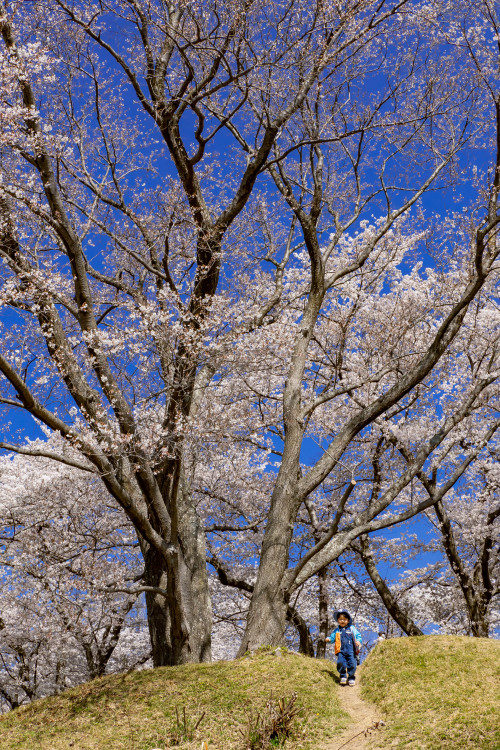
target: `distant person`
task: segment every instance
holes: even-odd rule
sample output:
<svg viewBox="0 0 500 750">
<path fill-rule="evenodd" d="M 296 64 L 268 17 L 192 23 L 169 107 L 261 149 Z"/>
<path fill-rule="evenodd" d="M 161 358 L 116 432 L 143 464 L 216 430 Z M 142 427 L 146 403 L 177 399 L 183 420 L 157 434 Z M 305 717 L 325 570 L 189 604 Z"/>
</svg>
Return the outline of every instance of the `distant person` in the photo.
<svg viewBox="0 0 500 750">
<path fill-rule="evenodd" d="M 352 623 L 352 618 L 347 610 L 342 609 L 334 612 L 334 618 L 338 621 L 338 626 L 325 641 L 334 643 L 334 650 L 337 657 L 337 667 L 340 677 L 340 684 L 354 686 L 355 684 L 355 675 L 362 639 L 359 632 Z"/>
</svg>

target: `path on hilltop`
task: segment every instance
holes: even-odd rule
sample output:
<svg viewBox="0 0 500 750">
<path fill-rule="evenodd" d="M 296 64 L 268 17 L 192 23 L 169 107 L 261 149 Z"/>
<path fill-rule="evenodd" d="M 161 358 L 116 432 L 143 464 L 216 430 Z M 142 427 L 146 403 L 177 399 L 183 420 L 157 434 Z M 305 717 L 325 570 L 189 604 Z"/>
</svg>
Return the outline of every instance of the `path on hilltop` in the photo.
<svg viewBox="0 0 500 750">
<path fill-rule="evenodd" d="M 362 699 L 360 689 L 359 680 L 354 687 L 344 686 L 340 688 L 339 697 L 341 706 L 351 717 L 351 722 L 341 735 L 330 742 L 323 750 L 370 750 L 373 746 L 373 742 L 380 731 L 381 714 L 379 709 Z"/>
</svg>

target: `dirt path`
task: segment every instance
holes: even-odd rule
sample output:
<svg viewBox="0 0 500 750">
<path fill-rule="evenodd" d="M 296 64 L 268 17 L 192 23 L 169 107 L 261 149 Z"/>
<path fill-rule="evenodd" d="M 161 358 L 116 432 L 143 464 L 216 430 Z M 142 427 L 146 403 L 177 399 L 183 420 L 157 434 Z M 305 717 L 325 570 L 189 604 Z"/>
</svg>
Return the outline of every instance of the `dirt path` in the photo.
<svg viewBox="0 0 500 750">
<path fill-rule="evenodd" d="M 372 741 L 380 732 L 380 728 L 376 725 L 382 720 L 377 708 L 361 699 L 359 679 L 354 687 L 345 686 L 340 688 L 340 702 L 343 709 L 351 715 L 352 721 L 346 730 L 337 738 L 324 748 L 325 750 L 369 750 L 372 746 Z"/>
</svg>

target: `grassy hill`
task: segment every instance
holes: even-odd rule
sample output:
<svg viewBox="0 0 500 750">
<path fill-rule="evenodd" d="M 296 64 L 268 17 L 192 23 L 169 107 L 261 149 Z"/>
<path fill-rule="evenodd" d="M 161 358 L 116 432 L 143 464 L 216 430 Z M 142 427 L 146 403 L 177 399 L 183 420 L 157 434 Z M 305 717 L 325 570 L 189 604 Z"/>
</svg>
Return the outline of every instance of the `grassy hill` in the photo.
<svg viewBox="0 0 500 750">
<path fill-rule="evenodd" d="M 265 652 L 233 662 L 183 666 L 109 676 L 70 690 L 61 695 L 42 700 L 8 714 L 0 719 L 0 750 L 139 750 L 172 747 L 182 750 L 199 750 L 205 740 L 209 750 L 244 750 L 242 731 L 247 732 L 249 724 L 255 725 L 257 711 L 266 716 L 266 704 L 272 695 L 276 699 L 297 693 L 302 713 L 294 722 L 294 731 L 288 746 L 294 750 L 317 750 L 321 743 L 347 725 L 349 716 L 339 708 L 333 664 L 327 661 L 310 659 L 282 650 Z M 205 715 L 195 732 L 193 726 L 204 711 Z"/>
<path fill-rule="evenodd" d="M 339 688 L 334 665 L 327 661 L 309 659 L 283 650 L 265 652 L 233 662 L 186 666 L 110 676 L 12 712 L 0 718 L 0 750 L 148 750 L 170 748 L 181 750 L 245 750 L 242 733 L 257 725 L 257 711 L 264 718 L 269 714 L 266 706 L 272 693 L 274 703 L 283 696 L 288 700 L 295 691 L 301 711 L 286 746 L 287 750 L 319 750 L 336 748 L 335 738 L 349 723 L 349 717 L 339 706 Z M 500 641 L 454 637 L 423 637 L 390 640 L 376 647 L 360 670 L 364 698 L 378 705 L 386 720 L 387 727 L 375 737 L 379 747 L 413 750 L 500 750 Z M 345 701 L 349 700 L 349 688 L 342 688 Z M 196 730 L 194 726 L 204 712 L 204 716 Z"/>
<path fill-rule="evenodd" d="M 500 750 L 500 641 L 452 636 L 425 637 L 393 639 L 383 643 L 372 652 L 362 667 L 362 696 L 380 707 L 386 718 L 387 727 L 380 736 L 383 740 L 382 747 L 418 750 Z"/>
</svg>

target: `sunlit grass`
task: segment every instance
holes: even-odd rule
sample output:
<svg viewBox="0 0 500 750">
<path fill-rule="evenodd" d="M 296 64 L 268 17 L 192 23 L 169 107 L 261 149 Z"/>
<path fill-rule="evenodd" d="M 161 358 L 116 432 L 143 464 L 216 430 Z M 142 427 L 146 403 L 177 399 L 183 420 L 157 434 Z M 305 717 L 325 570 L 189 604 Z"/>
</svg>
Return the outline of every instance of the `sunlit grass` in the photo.
<svg viewBox="0 0 500 750">
<path fill-rule="evenodd" d="M 296 691 L 303 713 L 287 746 L 291 750 L 315 750 L 346 725 L 348 717 L 339 707 L 337 699 L 338 688 L 334 678 L 334 665 L 327 661 L 311 659 L 287 652 L 277 656 L 274 651 L 231 662 L 185 666 L 137 672 L 100 679 L 10 713 L 0 719 L 0 750 L 149 750 L 156 748 L 200 749 L 204 740 L 210 750 L 236 750 L 242 747 L 241 731 L 250 717 L 263 708 L 271 693 L 276 697 L 289 696 Z M 184 707 L 191 725 L 205 710 L 205 717 L 192 738 L 173 745 L 177 722 L 176 707 L 181 721 Z"/>
<path fill-rule="evenodd" d="M 297 692 L 303 712 L 287 745 L 288 750 L 320 750 L 348 724 L 348 716 L 339 708 L 335 666 L 331 662 L 311 659 L 287 652 L 270 651 L 232 662 L 221 662 L 209 665 L 190 665 L 106 677 L 8 714 L 0 719 L 0 750 L 150 750 L 176 747 L 180 750 L 200 750 L 206 740 L 208 750 L 243 750 L 241 731 L 250 718 L 263 709 L 271 694 L 276 698 Z M 378 646 L 361 667 L 363 698 L 380 705 L 388 725 L 376 737 L 381 747 L 414 750 L 500 750 L 500 641 L 455 637 L 394 638 Z M 177 714 L 182 726 L 184 707 L 190 728 L 205 711 L 205 717 L 190 739 L 182 739 L 182 728 L 177 727 Z"/>
<path fill-rule="evenodd" d="M 379 705 L 386 714 L 387 727 L 383 734 L 384 747 L 419 750 L 500 750 L 500 641 L 462 637 L 430 636 L 426 637 L 393 639 L 383 643 L 374 650 L 363 666 L 362 694 L 364 698 Z"/>
</svg>

